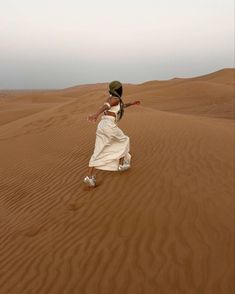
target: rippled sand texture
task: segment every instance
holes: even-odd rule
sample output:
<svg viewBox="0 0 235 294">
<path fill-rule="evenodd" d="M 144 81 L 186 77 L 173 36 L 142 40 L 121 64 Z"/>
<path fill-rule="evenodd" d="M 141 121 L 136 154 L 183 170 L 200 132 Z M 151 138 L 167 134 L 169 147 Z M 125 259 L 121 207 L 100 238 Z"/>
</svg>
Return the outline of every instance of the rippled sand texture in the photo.
<svg viewBox="0 0 235 294">
<path fill-rule="evenodd" d="M 0 294 L 8 294 L 151 294 L 234 294 L 234 167 L 235 163 L 234 152 L 234 69 L 226 69 L 206 76 L 190 79 L 175 79 L 167 81 L 153 81 L 138 85 L 125 85 L 125 102 L 140 98 L 142 105 L 127 109 L 120 126 L 131 139 L 132 169 L 123 173 L 98 171 L 98 186 L 94 189 L 86 188 L 81 181 L 86 174 L 88 162 L 94 148 L 96 124 L 86 122 L 86 117 L 102 105 L 107 96 L 107 84 L 85 85 L 58 91 L 24 92 L 4 91 L 0 92 L 0 239 Z"/>
</svg>

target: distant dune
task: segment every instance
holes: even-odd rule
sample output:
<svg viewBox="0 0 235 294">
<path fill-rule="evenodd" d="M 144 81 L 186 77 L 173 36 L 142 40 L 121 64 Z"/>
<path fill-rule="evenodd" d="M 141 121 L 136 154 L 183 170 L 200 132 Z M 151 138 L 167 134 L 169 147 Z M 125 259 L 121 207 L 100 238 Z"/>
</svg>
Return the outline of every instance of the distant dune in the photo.
<svg viewBox="0 0 235 294">
<path fill-rule="evenodd" d="M 7 294 L 125 294 L 234 294 L 234 201 L 235 185 L 234 181 L 235 167 L 234 141 L 235 95 L 235 69 L 224 69 L 214 73 L 189 79 L 177 78 L 165 81 L 150 81 L 138 85 L 124 84 L 124 101 L 141 100 L 141 105 L 126 110 L 120 126 L 129 137 L 131 142 L 132 168 L 124 173 L 99 171 L 97 175 L 98 185 L 95 189 L 87 189 L 82 182 L 94 147 L 96 124 L 88 123 L 86 117 L 102 105 L 107 96 L 108 83 L 77 86 L 61 90 L 49 91 L 0 91 L 0 213 L 1 219 L 0 236 L 0 294 Z"/>
</svg>

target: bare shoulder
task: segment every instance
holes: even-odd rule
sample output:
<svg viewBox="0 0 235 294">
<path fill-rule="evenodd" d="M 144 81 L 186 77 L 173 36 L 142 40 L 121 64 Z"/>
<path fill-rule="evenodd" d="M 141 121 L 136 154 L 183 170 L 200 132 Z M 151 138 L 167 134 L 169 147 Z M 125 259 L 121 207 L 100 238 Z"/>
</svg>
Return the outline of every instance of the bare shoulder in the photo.
<svg viewBox="0 0 235 294">
<path fill-rule="evenodd" d="M 119 104 L 119 98 L 118 98 L 111 96 L 113 97 L 109 97 L 106 102 L 108 102 L 111 106 L 115 106 Z"/>
</svg>

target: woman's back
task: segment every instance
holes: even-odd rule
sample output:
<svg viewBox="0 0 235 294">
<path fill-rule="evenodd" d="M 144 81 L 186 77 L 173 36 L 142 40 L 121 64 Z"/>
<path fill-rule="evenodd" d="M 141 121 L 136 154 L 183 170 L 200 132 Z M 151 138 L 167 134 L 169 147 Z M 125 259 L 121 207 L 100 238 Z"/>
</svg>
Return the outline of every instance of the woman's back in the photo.
<svg viewBox="0 0 235 294">
<path fill-rule="evenodd" d="M 117 105 L 113 106 L 109 109 L 110 112 L 114 112 L 117 116 L 117 114 L 120 110 L 120 101 Z"/>
</svg>

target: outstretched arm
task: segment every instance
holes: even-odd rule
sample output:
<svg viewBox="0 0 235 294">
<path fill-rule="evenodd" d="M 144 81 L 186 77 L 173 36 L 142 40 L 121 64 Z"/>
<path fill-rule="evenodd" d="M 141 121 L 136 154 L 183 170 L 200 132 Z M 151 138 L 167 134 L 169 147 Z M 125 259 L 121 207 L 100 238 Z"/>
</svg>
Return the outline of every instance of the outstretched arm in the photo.
<svg viewBox="0 0 235 294">
<path fill-rule="evenodd" d="M 116 99 L 112 98 L 108 98 L 106 102 L 104 104 L 97 112 L 93 114 L 88 116 L 88 121 L 93 122 L 95 122 L 98 118 L 100 114 L 104 112 L 104 111 L 109 109 L 113 106 L 117 105 L 120 102 Z"/>
<path fill-rule="evenodd" d="M 106 104 L 104 104 L 97 112 L 93 114 L 88 116 L 88 121 L 95 122 L 101 113 L 104 112 L 104 111 L 109 109 L 109 106 Z"/>
<path fill-rule="evenodd" d="M 139 105 L 140 103 L 140 101 L 133 101 L 135 102 L 125 103 L 124 106 L 125 108 L 135 105 Z"/>
</svg>

